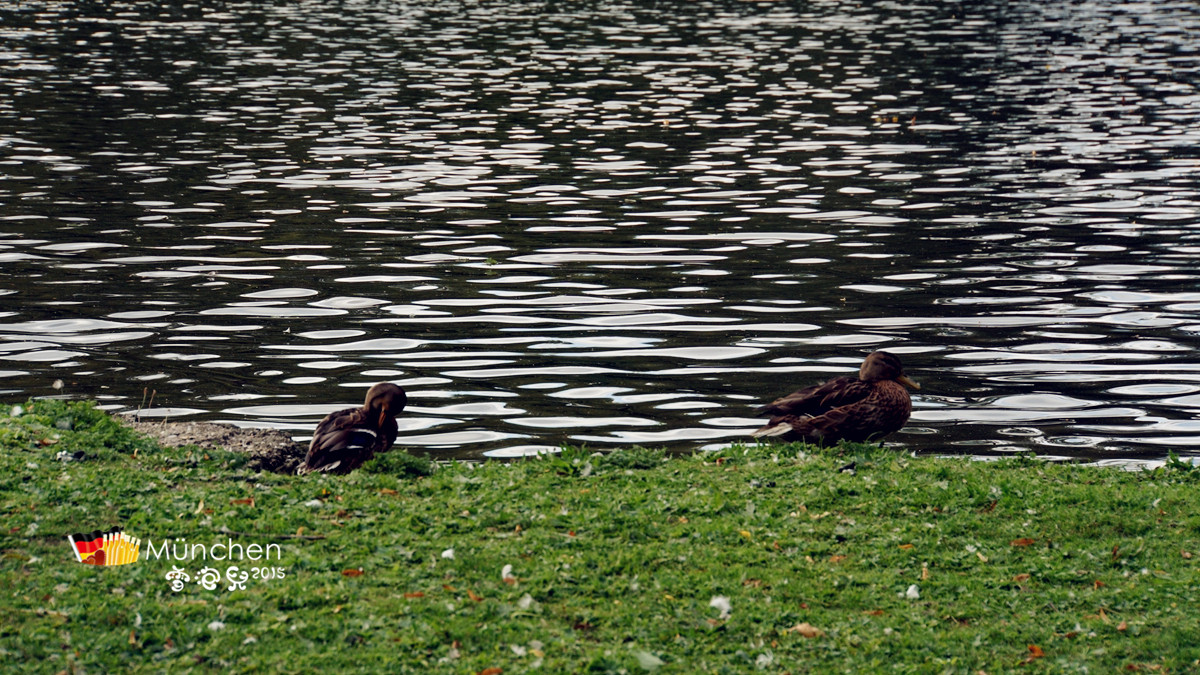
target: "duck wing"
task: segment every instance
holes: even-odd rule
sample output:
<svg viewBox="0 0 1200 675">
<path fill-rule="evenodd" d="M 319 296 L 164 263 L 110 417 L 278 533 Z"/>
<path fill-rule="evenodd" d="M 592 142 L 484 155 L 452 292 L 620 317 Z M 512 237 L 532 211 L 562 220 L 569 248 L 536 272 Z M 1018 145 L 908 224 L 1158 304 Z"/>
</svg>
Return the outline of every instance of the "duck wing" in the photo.
<svg viewBox="0 0 1200 675">
<path fill-rule="evenodd" d="M 353 408 L 332 413 L 319 423 L 314 433 L 301 473 L 316 471 L 334 473 L 348 473 L 373 457 L 376 452 L 386 451 L 394 443 L 398 429 L 395 420 L 389 417 L 381 427 L 374 425 L 379 421 L 370 419 L 366 411 L 361 408 Z"/>
<path fill-rule="evenodd" d="M 817 444 L 830 445 L 843 440 L 855 442 L 876 441 L 903 427 L 911 413 L 911 400 L 902 386 L 891 381 L 868 385 L 870 391 L 868 396 L 856 402 L 834 408 L 816 416 L 792 415 L 773 417 L 768 424 L 752 434 L 761 438 L 779 438 L 786 441 L 804 441 Z"/>
<path fill-rule="evenodd" d="M 822 384 L 804 388 L 757 409 L 755 414 L 775 417 L 792 416 L 817 416 L 839 407 L 856 403 L 868 397 L 872 392 L 872 385 L 855 377 L 840 377 Z"/>
</svg>

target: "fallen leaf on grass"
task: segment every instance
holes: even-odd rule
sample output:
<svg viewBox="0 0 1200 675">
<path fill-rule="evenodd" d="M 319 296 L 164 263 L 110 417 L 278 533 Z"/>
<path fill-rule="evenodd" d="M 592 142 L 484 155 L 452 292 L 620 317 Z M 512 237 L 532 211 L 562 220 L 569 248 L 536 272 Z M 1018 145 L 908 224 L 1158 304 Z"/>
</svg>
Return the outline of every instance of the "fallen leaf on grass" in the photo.
<svg viewBox="0 0 1200 675">
<path fill-rule="evenodd" d="M 418 591 L 414 592 L 407 592 L 403 594 L 403 597 L 411 599 L 416 598 L 420 598 L 425 597 L 425 593 Z"/>
<path fill-rule="evenodd" d="M 346 569 L 342 571 L 342 575 L 348 577 L 358 577 L 364 574 L 362 568 L 357 568 L 353 569 Z"/>
<path fill-rule="evenodd" d="M 470 599 L 476 602 L 480 602 L 485 599 L 476 593 L 472 590 L 468 589 L 467 594 Z"/>
<path fill-rule="evenodd" d="M 1017 575 L 1012 579 L 1016 582 L 1021 582 L 1029 580 L 1031 577 L 1031 575 L 1027 573 L 1022 573 Z"/>
<path fill-rule="evenodd" d="M 395 496 L 399 494 L 396 490 L 388 488 L 383 488 L 379 490 L 380 494 L 387 496 Z"/>
<path fill-rule="evenodd" d="M 1011 542 L 1011 545 L 1015 547 L 1026 547 L 1030 546 L 1035 543 L 1036 539 L 1026 537 L 1022 538 L 1016 539 Z"/>
<path fill-rule="evenodd" d="M 499 675 L 504 671 L 498 667 L 490 667 L 478 672 L 480 673 L 476 675 Z"/>
<path fill-rule="evenodd" d="M 817 638 L 825 635 L 824 631 L 806 622 L 802 622 L 784 630 L 783 633 L 788 633 L 795 632 L 806 638 Z"/>
<path fill-rule="evenodd" d="M 1127 630 L 1128 626 L 1126 621 L 1122 620 L 1118 625 L 1116 629 L 1123 632 Z"/>
<path fill-rule="evenodd" d="M 910 550 L 914 548 L 914 545 L 910 543 L 905 543 L 907 544 L 901 544 L 900 543 L 899 548 L 903 550 Z"/>
<path fill-rule="evenodd" d="M 1043 658 L 1045 655 L 1043 650 L 1038 645 L 1028 645 L 1029 655 L 1024 662 L 1029 663 L 1036 659 Z"/>
<path fill-rule="evenodd" d="M 831 555 L 829 561 L 831 563 L 839 563 L 847 559 L 849 557 L 845 555 Z"/>
<path fill-rule="evenodd" d="M 729 618 L 732 612 L 732 607 L 729 598 L 725 596 L 713 596 L 710 600 L 709 607 L 716 608 L 720 613 L 719 618 L 723 620 Z"/>
<path fill-rule="evenodd" d="M 645 670 L 649 671 L 653 671 L 664 665 L 664 661 L 652 653 L 646 651 L 637 650 L 633 653 L 640 667 Z"/>
<path fill-rule="evenodd" d="M 1119 549 L 1119 543 L 1113 546 L 1111 553 L 1111 557 L 1114 562 L 1117 558 Z"/>
</svg>

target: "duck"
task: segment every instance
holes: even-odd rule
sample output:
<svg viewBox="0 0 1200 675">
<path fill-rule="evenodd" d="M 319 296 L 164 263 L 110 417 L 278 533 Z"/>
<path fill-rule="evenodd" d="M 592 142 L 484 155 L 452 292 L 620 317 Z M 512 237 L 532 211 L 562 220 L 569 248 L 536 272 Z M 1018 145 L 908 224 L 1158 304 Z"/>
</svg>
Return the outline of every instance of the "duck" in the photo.
<svg viewBox="0 0 1200 675">
<path fill-rule="evenodd" d="M 904 374 L 900 359 L 889 352 L 877 351 L 868 355 L 860 366 L 858 377 L 842 377 L 796 391 L 756 410 L 757 415 L 770 415 L 770 421 L 752 434 L 754 438 L 804 442 L 819 445 L 834 445 L 841 441 L 862 442 L 878 441 L 903 427 L 911 413 L 911 399 L 906 387 L 919 391 L 920 385 Z"/>
<path fill-rule="evenodd" d="M 392 447 L 399 433 L 395 416 L 404 409 L 407 399 L 403 388 L 391 383 L 378 383 L 369 388 L 362 407 L 345 409 L 331 413 L 318 423 L 303 464 L 296 470 L 299 475 L 315 472 L 338 474 L 349 473 L 374 457 L 376 453 L 386 452 Z"/>
</svg>

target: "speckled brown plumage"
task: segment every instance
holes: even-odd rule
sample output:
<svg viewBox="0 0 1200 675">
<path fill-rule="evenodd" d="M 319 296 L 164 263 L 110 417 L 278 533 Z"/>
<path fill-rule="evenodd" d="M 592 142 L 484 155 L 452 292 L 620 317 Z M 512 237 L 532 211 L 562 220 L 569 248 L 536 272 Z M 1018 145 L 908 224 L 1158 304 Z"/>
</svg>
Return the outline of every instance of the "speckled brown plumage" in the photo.
<svg viewBox="0 0 1200 675">
<path fill-rule="evenodd" d="M 343 474 L 348 473 L 373 458 L 376 453 L 385 452 L 391 448 L 398 434 L 395 415 L 402 411 L 406 403 L 406 394 L 399 386 L 387 383 L 373 385 L 368 392 L 363 406 L 334 412 L 323 419 L 316 428 L 304 463 L 297 473 L 321 472 Z"/>
<path fill-rule="evenodd" d="M 888 352 L 873 352 L 863 361 L 858 378 L 840 377 L 823 384 L 802 389 L 758 409 L 756 414 L 771 415 L 770 421 L 752 435 L 757 438 L 777 438 L 787 441 L 802 441 L 823 445 L 831 445 L 843 440 L 857 442 L 876 441 L 903 427 L 911 413 L 911 400 L 904 384 L 918 390 L 919 385 L 904 375 L 899 359 Z"/>
</svg>

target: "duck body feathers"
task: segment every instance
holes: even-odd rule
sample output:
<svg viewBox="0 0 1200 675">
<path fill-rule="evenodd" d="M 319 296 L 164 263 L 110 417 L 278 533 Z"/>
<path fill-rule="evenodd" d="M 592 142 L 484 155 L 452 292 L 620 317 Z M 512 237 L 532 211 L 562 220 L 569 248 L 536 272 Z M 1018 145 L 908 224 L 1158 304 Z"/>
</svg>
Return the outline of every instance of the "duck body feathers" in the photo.
<svg viewBox="0 0 1200 675">
<path fill-rule="evenodd" d="M 870 384 L 853 377 L 840 377 L 823 384 L 811 386 L 794 392 L 756 410 L 757 415 L 769 415 L 773 417 L 792 416 L 816 416 L 838 407 L 859 402 L 871 395 Z"/>
<path fill-rule="evenodd" d="M 801 441 L 821 445 L 831 445 L 843 441 L 860 442 L 877 441 L 903 427 L 911 415 L 911 400 L 905 385 L 918 388 L 917 384 L 903 374 L 899 361 L 895 356 L 884 352 L 876 352 L 866 357 L 858 378 L 840 377 L 819 385 L 804 388 L 759 408 L 756 413 L 770 416 L 770 421 L 752 434 L 757 438 L 776 438 L 786 441 Z"/>
<path fill-rule="evenodd" d="M 379 453 L 389 451 L 398 436 L 398 425 L 394 416 L 403 410 L 407 399 L 404 390 L 390 382 L 372 386 L 362 407 L 345 409 L 330 414 L 320 421 L 315 430 L 304 463 L 297 472 L 301 474 L 316 472 L 344 474 L 356 469 Z"/>
<path fill-rule="evenodd" d="M 335 412 L 323 419 L 316 429 L 309 447 L 302 473 L 319 472 L 342 474 L 349 473 L 374 457 L 376 453 L 385 452 L 391 448 L 398 434 L 398 426 L 394 418 L 388 416 L 380 426 L 378 418 L 362 408 L 352 408 Z"/>
</svg>

